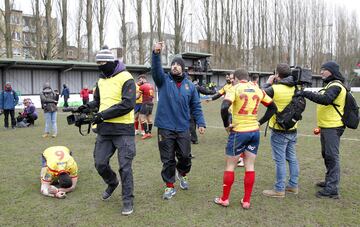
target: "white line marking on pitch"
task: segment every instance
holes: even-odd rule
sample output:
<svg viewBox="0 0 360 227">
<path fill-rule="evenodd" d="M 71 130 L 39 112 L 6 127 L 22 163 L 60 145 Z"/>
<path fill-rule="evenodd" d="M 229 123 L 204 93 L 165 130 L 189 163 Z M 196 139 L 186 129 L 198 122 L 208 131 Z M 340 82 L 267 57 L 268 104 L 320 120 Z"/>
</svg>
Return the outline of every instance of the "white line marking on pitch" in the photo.
<svg viewBox="0 0 360 227">
<path fill-rule="evenodd" d="M 341 140 L 354 141 L 360 142 L 360 139 L 351 138 L 347 138 L 341 137 Z M 316 135 L 312 135 L 302 134 L 298 133 L 298 136 L 307 137 L 319 137 Z M 224 131 L 224 127 L 214 126 L 205 126 L 208 128 L 223 129 Z M 265 132 L 263 131 L 259 131 L 263 133 Z"/>
</svg>

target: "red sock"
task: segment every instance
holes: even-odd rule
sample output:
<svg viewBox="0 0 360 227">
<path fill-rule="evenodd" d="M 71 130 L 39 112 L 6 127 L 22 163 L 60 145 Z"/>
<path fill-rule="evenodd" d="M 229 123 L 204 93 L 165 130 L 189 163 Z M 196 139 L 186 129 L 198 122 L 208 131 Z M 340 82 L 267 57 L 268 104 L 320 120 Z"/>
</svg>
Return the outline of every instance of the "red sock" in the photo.
<svg viewBox="0 0 360 227">
<path fill-rule="evenodd" d="M 240 158 L 244 158 L 244 153 L 241 153 L 240 156 Z"/>
<path fill-rule="evenodd" d="M 138 120 L 135 120 L 135 130 L 138 130 L 139 123 Z"/>
<path fill-rule="evenodd" d="M 166 183 L 166 186 L 169 188 L 174 188 L 174 183 Z"/>
<path fill-rule="evenodd" d="M 255 180 L 255 171 L 247 171 L 245 172 L 244 181 L 244 193 L 243 202 L 249 202 L 250 204 L 250 200 L 253 187 Z"/>
<path fill-rule="evenodd" d="M 234 172 L 232 171 L 224 171 L 223 182 L 223 194 L 221 198 L 224 201 L 229 199 L 229 197 L 232 185 L 234 181 Z"/>
</svg>

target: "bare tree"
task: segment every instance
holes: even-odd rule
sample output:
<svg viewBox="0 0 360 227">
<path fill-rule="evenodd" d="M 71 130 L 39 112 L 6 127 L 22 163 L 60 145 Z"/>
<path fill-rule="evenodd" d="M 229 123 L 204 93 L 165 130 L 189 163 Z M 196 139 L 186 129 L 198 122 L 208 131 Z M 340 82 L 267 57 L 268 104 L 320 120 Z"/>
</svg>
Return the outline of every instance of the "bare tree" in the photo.
<svg viewBox="0 0 360 227">
<path fill-rule="evenodd" d="M 52 0 L 45 0 L 45 4 L 46 20 L 46 31 L 47 39 L 46 52 L 45 59 L 47 60 L 51 60 L 53 56 L 52 57 L 53 42 L 52 44 L 53 38 L 53 28 L 51 15 L 52 11 Z"/>
<path fill-rule="evenodd" d="M 5 36 L 6 50 L 6 54 L 7 58 L 11 58 L 13 57 L 12 48 L 12 38 L 11 33 L 12 33 L 10 25 L 11 13 L 10 0 L 5 0 Z"/>
<path fill-rule="evenodd" d="M 61 16 L 62 31 L 61 44 L 61 48 L 62 58 L 63 60 L 67 60 L 67 0 L 61 0 L 61 4 L 59 0 L 58 3 L 58 8 L 60 12 Z"/>
<path fill-rule="evenodd" d="M 125 0 L 122 0 L 122 3 L 118 3 L 118 11 L 120 15 L 121 23 L 121 32 L 122 34 L 120 35 L 121 39 L 120 42 L 122 46 L 122 48 L 123 62 L 126 63 L 127 61 L 126 57 L 127 49 L 127 34 L 126 19 L 125 15 L 126 9 Z"/>
<path fill-rule="evenodd" d="M 181 49 L 180 50 L 183 37 L 182 36 L 184 21 L 183 10 L 184 12 L 184 0 L 174 0 L 174 26 L 175 40 L 174 53 L 176 54 L 180 53 Z"/>
<path fill-rule="evenodd" d="M 81 58 L 82 43 L 81 40 L 81 32 L 83 17 L 83 1 L 79 0 L 81 1 L 78 1 L 78 6 L 75 8 L 77 9 L 76 12 L 76 33 L 77 51 L 77 59 L 80 60 Z"/>
<path fill-rule="evenodd" d="M 86 9 L 86 19 L 87 35 L 87 39 L 88 59 L 86 59 L 90 62 L 92 58 L 92 51 L 93 47 L 92 36 L 92 21 L 93 23 L 92 15 L 92 0 L 87 0 Z"/>
<path fill-rule="evenodd" d="M 143 42 L 142 25 L 142 0 L 136 0 L 136 13 L 137 23 L 138 35 L 137 33 L 138 41 L 138 45 L 139 45 L 138 49 L 139 55 L 139 64 L 144 64 L 144 53 Z"/>
<path fill-rule="evenodd" d="M 34 17 L 36 34 L 36 41 L 35 58 L 38 59 L 42 59 L 42 30 L 40 14 L 40 0 L 34 0 L 36 1 L 32 3 L 32 9 Z"/>
<path fill-rule="evenodd" d="M 157 20 L 157 35 L 158 41 L 162 41 L 162 25 L 161 20 L 162 22 L 161 15 L 161 8 L 160 6 L 161 0 L 156 0 L 156 4 Z"/>
<path fill-rule="evenodd" d="M 105 36 L 104 32 L 104 28 L 107 20 L 107 16 L 109 11 L 109 1 L 103 0 L 99 0 L 94 2 L 94 9 L 96 17 L 97 25 L 98 25 L 99 37 L 99 47 L 101 48 L 104 44 L 104 36 Z"/>
<path fill-rule="evenodd" d="M 149 2 L 149 18 L 150 32 L 150 36 L 149 45 L 150 51 L 149 51 L 151 54 L 153 44 L 154 42 L 154 30 L 153 13 L 153 1 L 151 0 Z"/>
</svg>

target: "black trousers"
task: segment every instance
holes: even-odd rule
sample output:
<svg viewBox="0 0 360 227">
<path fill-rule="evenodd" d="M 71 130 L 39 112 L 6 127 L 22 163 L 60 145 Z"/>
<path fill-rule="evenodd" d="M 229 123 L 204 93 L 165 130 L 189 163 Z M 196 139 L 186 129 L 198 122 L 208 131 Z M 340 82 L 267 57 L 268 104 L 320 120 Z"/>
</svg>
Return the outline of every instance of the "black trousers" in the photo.
<svg viewBox="0 0 360 227">
<path fill-rule="evenodd" d="M 11 122 L 11 126 L 14 128 L 16 125 L 15 115 L 15 111 L 14 109 L 10 110 L 4 109 L 4 127 L 7 128 L 9 127 L 9 116 L 10 114 Z"/>
<path fill-rule="evenodd" d="M 326 169 L 325 181 L 326 187 L 325 185 L 325 190 L 329 192 L 334 194 L 338 193 L 340 180 L 340 163 L 339 152 L 340 138 L 344 132 L 344 128 L 342 127 L 340 128 L 321 128 L 321 145 L 322 157 L 323 157 Z"/>
<path fill-rule="evenodd" d="M 163 164 L 163 167 L 161 173 L 162 178 L 165 183 L 174 183 L 176 179 L 175 178 L 176 168 L 181 175 L 190 172 L 191 166 L 191 160 L 190 156 L 191 150 L 190 134 L 189 131 L 180 132 L 164 129 L 158 128 L 158 144 L 160 153 L 160 157 Z"/>
<path fill-rule="evenodd" d="M 191 142 L 193 142 L 193 143 L 198 141 L 198 139 L 196 131 L 196 124 L 195 120 L 193 116 L 191 116 L 190 123 L 190 128 Z"/>
<path fill-rule="evenodd" d="M 68 107 L 69 105 L 68 104 L 68 100 L 69 98 L 64 96 L 64 107 Z"/>
<path fill-rule="evenodd" d="M 103 179 L 106 184 L 111 185 L 115 185 L 118 181 L 116 173 L 112 169 L 109 162 L 111 158 L 117 149 L 118 162 L 119 164 L 119 172 L 121 180 L 122 192 L 122 199 L 123 203 L 133 203 L 133 199 L 134 197 L 133 193 L 134 187 L 133 180 L 132 161 L 136 154 L 135 143 L 135 135 L 129 136 L 116 135 L 112 136 L 103 136 L 98 134 L 96 140 L 94 152 L 94 156 L 95 166 L 99 174 Z"/>
</svg>

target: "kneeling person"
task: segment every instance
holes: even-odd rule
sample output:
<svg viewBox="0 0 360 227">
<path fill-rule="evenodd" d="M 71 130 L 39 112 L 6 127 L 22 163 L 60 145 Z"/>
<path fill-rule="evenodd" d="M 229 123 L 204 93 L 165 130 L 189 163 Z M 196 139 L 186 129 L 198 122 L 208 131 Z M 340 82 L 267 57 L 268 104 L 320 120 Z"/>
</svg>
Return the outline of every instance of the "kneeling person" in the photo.
<svg viewBox="0 0 360 227">
<path fill-rule="evenodd" d="M 78 169 L 77 164 L 73 158 L 70 151 L 67 147 L 63 146 L 55 146 L 47 148 L 43 153 L 42 156 L 41 182 L 41 193 L 46 196 L 54 197 L 59 198 L 65 198 L 67 192 L 71 192 L 75 189 L 77 182 L 77 175 Z"/>
</svg>

